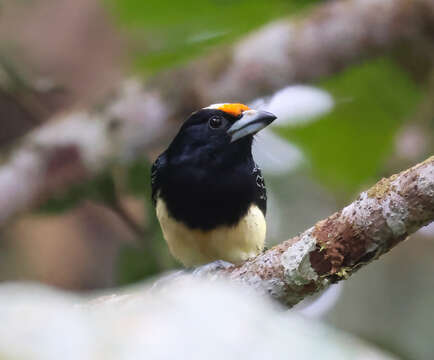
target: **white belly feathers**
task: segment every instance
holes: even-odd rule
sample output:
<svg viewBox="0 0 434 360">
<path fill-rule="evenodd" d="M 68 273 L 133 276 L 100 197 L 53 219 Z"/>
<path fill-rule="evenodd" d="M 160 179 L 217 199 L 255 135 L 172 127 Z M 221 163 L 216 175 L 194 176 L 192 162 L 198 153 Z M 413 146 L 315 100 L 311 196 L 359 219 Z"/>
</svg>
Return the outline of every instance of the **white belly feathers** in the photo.
<svg viewBox="0 0 434 360">
<path fill-rule="evenodd" d="M 235 226 L 221 226 L 213 230 L 205 231 L 198 229 L 190 229 L 185 225 L 171 217 L 165 203 L 162 199 L 157 199 L 156 212 L 166 241 L 172 254 L 186 266 L 193 266 L 208 263 L 217 260 L 224 260 L 236 264 L 238 264 L 260 253 L 264 247 L 266 232 L 266 223 L 262 212 L 256 205 L 252 205 L 245 216 Z"/>
</svg>

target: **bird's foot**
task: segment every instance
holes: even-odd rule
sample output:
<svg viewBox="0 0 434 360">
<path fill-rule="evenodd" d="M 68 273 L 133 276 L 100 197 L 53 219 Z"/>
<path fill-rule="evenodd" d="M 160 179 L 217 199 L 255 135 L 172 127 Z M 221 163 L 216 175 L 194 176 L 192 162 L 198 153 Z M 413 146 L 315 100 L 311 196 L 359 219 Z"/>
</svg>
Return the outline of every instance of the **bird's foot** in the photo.
<svg viewBox="0 0 434 360">
<path fill-rule="evenodd" d="M 176 271 L 172 271 L 162 275 L 154 281 L 151 287 L 151 289 L 158 289 L 163 287 L 174 282 L 175 281 L 189 274 L 186 270 L 178 270 Z"/>
<path fill-rule="evenodd" d="M 193 270 L 193 275 L 196 276 L 203 276 L 211 274 L 219 270 L 223 270 L 233 266 L 235 265 L 231 263 L 221 260 L 217 260 L 208 264 L 197 267 Z"/>
</svg>

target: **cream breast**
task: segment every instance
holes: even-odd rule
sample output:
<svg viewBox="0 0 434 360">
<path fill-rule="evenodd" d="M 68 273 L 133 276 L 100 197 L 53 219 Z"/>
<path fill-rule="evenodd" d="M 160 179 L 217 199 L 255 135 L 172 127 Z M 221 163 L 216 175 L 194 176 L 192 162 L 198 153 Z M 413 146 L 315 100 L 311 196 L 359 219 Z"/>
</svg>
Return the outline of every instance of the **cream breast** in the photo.
<svg viewBox="0 0 434 360">
<path fill-rule="evenodd" d="M 217 260 L 222 260 L 237 264 L 257 255 L 263 250 L 266 236 L 266 224 L 264 216 L 261 210 L 255 205 L 251 205 L 245 216 L 234 226 L 220 226 L 214 229 L 206 231 L 198 229 L 192 229 L 173 218 L 170 214 L 164 201 L 159 197 L 156 206 L 156 213 L 162 229 L 164 237 L 172 254 L 186 266 L 194 266 L 211 262 Z"/>
</svg>

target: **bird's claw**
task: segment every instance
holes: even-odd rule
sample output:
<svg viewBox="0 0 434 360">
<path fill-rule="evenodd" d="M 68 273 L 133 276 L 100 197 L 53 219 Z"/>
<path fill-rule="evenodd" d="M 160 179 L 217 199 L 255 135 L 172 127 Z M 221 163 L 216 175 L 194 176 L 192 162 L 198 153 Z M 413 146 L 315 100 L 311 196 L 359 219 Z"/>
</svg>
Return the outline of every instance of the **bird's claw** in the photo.
<svg viewBox="0 0 434 360">
<path fill-rule="evenodd" d="M 173 271 L 163 275 L 154 281 L 151 287 L 151 289 L 158 289 L 170 284 L 176 280 L 177 280 L 188 274 L 189 273 L 184 270 L 180 270 L 176 271 Z"/>
<path fill-rule="evenodd" d="M 211 274 L 219 270 L 227 269 L 228 268 L 233 266 L 235 265 L 231 263 L 226 261 L 221 260 L 217 260 L 208 264 L 204 265 L 198 267 L 193 270 L 193 275 L 196 276 L 202 276 Z"/>
</svg>

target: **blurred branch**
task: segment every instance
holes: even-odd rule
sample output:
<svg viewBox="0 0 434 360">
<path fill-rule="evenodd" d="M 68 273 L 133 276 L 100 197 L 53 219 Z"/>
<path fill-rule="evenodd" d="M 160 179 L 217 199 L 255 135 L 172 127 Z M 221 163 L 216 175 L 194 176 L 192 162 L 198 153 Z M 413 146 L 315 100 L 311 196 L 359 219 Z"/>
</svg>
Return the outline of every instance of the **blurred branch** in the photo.
<svg viewBox="0 0 434 360">
<path fill-rule="evenodd" d="M 0 69 L 5 76 L 0 85 L 0 90 L 4 96 L 9 95 L 8 97 L 19 105 L 27 112 L 27 117 L 36 125 L 40 123 L 42 119 L 47 117 L 50 113 L 46 106 L 38 97 L 38 91 L 13 65 L 11 61 L 6 57 L 0 54 Z"/>
<path fill-rule="evenodd" d="M 124 223 L 136 238 L 133 245 L 137 246 L 141 245 L 143 241 L 143 243 L 148 244 L 146 237 L 146 232 L 143 227 L 139 224 L 125 208 L 119 198 L 117 198 L 116 202 L 112 204 L 108 205 L 108 208 L 116 214 Z"/>
<path fill-rule="evenodd" d="M 331 75 L 351 65 L 362 61 L 367 58 L 383 54 L 400 47 L 405 50 L 408 43 L 419 39 L 430 40 L 425 43 L 432 44 L 434 36 L 434 2 L 430 0 L 369 0 L 351 0 L 347 1 L 330 1 L 320 5 L 300 18 L 279 21 L 270 24 L 246 37 L 229 49 L 219 49 L 210 56 L 199 60 L 186 67 L 169 72 L 156 77 L 153 83 L 156 90 L 163 94 L 172 108 L 191 110 L 213 102 L 236 101 L 248 101 L 286 86 L 290 83 L 314 81 L 321 77 Z M 430 44 L 422 55 L 434 62 L 434 54 Z"/>
<path fill-rule="evenodd" d="M 218 271 L 215 275 L 226 276 L 235 281 L 255 288 L 261 292 L 267 293 L 289 306 L 293 306 L 306 297 L 330 285 L 348 277 L 358 269 L 383 255 L 418 229 L 434 220 L 434 155 L 429 159 L 399 174 L 381 180 L 371 188 L 363 193 L 351 204 L 297 236 L 278 245 L 242 265 Z"/>
<path fill-rule="evenodd" d="M 0 169 L 0 225 L 16 213 L 29 208 L 46 198 L 75 183 L 93 177 L 115 161 L 121 162 L 133 159 L 172 135 L 177 127 L 170 124 L 172 120 L 180 121 L 189 113 L 209 103 L 228 101 L 249 101 L 277 90 L 292 82 L 310 81 L 329 75 L 370 56 L 376 56 L 415 38 L 433 38 L 434 4 L 433 0 L 397 0 L 393 1 L 375 0 L 330 1 L 320 5 L 302 18 L 277 22 L 265 27 L 245 38 L 230 48 L 219 48 L 213 54 L 179 69 L 163 73 L 149 80 L 144 88 L 136 83 L 127 81 L 120 88 L 117 96 L 108 99 L 98 112 L 84 111 L 65 115 L 55 119 L 28 136 L 13 148 Z"/>
</svg>

